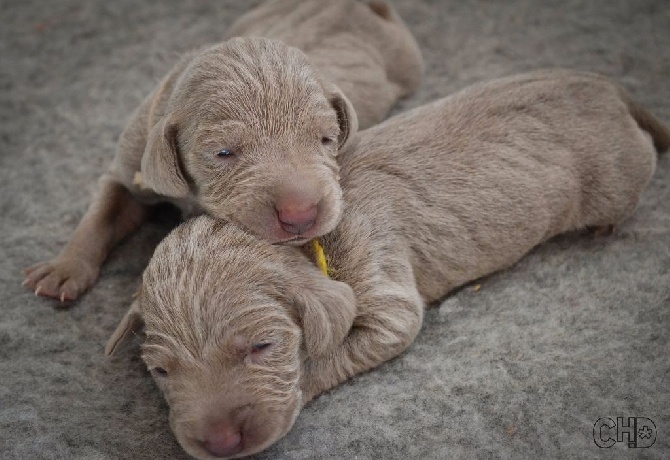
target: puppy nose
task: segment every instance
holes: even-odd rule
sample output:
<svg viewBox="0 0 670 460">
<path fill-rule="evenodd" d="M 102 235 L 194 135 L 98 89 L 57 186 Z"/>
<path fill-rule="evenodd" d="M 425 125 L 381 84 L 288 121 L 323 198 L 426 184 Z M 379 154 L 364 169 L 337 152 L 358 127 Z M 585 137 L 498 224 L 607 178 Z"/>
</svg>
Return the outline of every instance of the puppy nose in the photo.
<svg viewBox="0 0 670 460">
<path fill-rule="evenodd" d="M 311 205 L 303 206 L 297 205 L 285 205 L 280 208 L 277 208 L 277 213 L 279 221 L 283 230 L 289 233 L 297 235 L 304 233 L 313 227 L 317 217 L 317 205 Z"/>
<path fill-rule="evenodd" d="M 210 428 L 205 438 L 204 445 L 205 449 L 212 455 L 216 457 L 226 457 L 234 455 L 238 453 L 242 450 L 242 435 L 238 429 L 226 423 L 219 423 Z"/>
</svg>

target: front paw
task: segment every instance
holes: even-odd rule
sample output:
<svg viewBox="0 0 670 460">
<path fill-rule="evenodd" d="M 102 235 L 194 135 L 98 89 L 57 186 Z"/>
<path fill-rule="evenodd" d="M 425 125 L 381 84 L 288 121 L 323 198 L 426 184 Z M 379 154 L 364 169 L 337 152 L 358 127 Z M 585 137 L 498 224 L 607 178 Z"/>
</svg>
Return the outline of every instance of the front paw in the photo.
<svg viewBox="0 0 670 460">
<path fill-rule="evenodd" d="M 95 267 L 83 260 L 70 257 L 59 257 L 51 261 L 38 263 L 24 270 L 25 279 L 22 284 L 34 290 L 36 295 L 58 299 L 62 302 L 75 300 L 80 295 L 90 288 L 97 278 L 99 273 L 99 267 Z"/>
</svg>

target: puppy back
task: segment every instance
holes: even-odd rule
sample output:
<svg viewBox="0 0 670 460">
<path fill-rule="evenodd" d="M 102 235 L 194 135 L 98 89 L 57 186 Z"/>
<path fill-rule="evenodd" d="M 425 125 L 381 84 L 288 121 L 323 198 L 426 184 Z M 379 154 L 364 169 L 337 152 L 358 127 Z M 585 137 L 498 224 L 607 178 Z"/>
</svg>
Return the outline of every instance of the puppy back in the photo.
<svg viewBox="0 0 670 460">
<path fill-rule="evenodd" d="M 458 285 L 511 264 L 536 245 L 557 234 L 586 227 L 617 224 L 632 214 L 653 173 L 656 157 L 654 146 L 642 128 L 650 131 L 658 149 L 666 144 L 667 130 L 643 108 L 623 97 L 618 85 L 599 75 L 565 70 L 550 70 L 523 74 L 475 85 L 451 96 L 398 115 L 359 134 L 358 141 L 339 155 L 345 201 L 344 218 L 361 215 L 361 222 L 373 222 L 368 233 L 378 235 L 379 229 L 393 225 L 411 247 L 416 280 L 425 299 L 434 299 L 446 293 L 445 287 Z"/>
</svg>

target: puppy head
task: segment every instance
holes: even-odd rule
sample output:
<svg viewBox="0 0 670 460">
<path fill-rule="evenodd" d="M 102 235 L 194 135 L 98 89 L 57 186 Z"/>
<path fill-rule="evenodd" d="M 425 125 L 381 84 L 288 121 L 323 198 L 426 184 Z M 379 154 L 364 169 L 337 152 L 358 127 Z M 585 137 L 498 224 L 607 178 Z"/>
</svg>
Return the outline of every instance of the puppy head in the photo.
<svg viewBox="0 0 670 460">
<path fill-rule="evenodd" d="M 180 76 L 170 97 L 167 112 L 151 131 L 142 163 L 142 175 L 145 185 L 166 196 L 183 197 L 192 193 L 209 215 L 234 222 L 261 238 L 273 242 L 296 241 L 300 243 L 333 230 L 341 215 L 341 192 L 338 182 L 338 167 L 334 157 L 357 130 L 357 118 L 351 104 L 337 87 L 320 79 L 302 52 L 277 41 L 247 37 L 232 39 L 198 54 Z"/>
<path fill-rule="evenodd" d="M 203 216 L 180 226 L 159 245 L 144 274 L 140 294 L 108 344 L 107 352 L 111 354 L 128 330 L 139 326 L 142 318 L 145 324 L 146 340 L 143 346 L 143 358 L 170 406 L 170 424 L 179 442 L 190 455 L 200 459 L 231 458 L 249 455 L 264 449 L 287 433 L 293 424 L 302 405 L 300 383 L 302 364 L 306 357 L 322 354 L 341 343 L 351 326 L 355 313 L 355 303 L 352 291 L 347 285 L 328 279 L 305 256 L 299 249 L 260 241 L 237 227 Z"/>
</svg>

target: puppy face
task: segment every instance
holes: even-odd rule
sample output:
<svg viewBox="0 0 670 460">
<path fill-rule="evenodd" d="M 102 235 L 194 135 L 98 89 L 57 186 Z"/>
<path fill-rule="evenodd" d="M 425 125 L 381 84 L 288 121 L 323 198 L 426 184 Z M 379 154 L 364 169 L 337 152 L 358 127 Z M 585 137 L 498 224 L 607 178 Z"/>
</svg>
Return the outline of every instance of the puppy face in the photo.
<svg viewBox="0 0 670 460">
<path fill-rule="evenodd" d="M 283 309 L 281 304 L 263 292 L 246 299 L 235 298 L 224 289 L 210 297 L 198 299 L 198 304 L 189 304 L 186 308 L 195 310 L 188 318 L 180 318 L 177 324 L 167 324 L 161 316 L 174 314 L 175 301 L 165 304 L 158 293 L 149 288 L 139 300 L 142 314 L 146 319 L 146 337 L 142 357 L 170 407 L 170 425 L 180 444 L 192 456 L 202 459 L 243 456 L 262 450 L 288 432 L 301 409 L 300 374 L 300 330 Z M 237 312 L 231 307 L 243 300 L 246 308 Z M 153 284 L 158 289 L 169 288 Z"/>
<path fill-rule="evenodd" d="M 338 182 L 337 152 L 357 128 L 355 113 L 339 89 L 323 81 L 315 74 L 303 53 L 279 42 L 263 39 L 237 38 L 197 55 L 180 77 L 171 96 L 168 112 L 152 130 L 142 164 L 142 175 L 148 186 L 163 194 L 176 197 L 192 194 L 210 216 L 235 222 L 260 238 L 273 242 L 303 242 L 331 231 L 341 215 L 341 192 Z"/>
<path fill-rule="evenodd" d="M 328 279 L 296 248 L 273 245 L 257 239 L 235 226 L 203 216 L 180 226 L 160 244 L 144 275 L 140 294 L 108 344 L 108 353 L 112 353 L 120 340 L 143 319 L 147 338 L 143 346 L 143 358 L 170 406 L 170 424 L 179 442 L 190 455 L 200 459 L 229 458 L 249 455 L 265 448 L 286 434 L 293 424 L 302 406 L 300 383 L 303 361 L 309 356 L 318 356 L 341 343 L 351 326 L 355 313 L 354 295 L 347 285 Z"/>
</svg>

